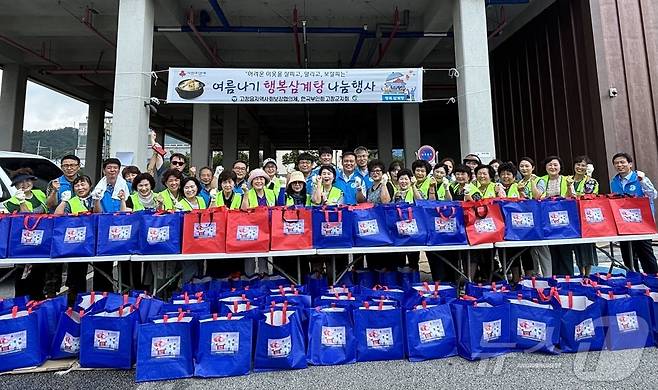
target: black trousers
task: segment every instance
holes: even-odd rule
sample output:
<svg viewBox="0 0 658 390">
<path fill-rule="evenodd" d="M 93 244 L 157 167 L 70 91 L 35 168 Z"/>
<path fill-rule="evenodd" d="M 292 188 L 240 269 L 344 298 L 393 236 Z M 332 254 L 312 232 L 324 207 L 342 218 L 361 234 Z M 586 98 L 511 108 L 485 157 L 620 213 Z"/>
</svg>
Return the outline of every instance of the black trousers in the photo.
<svg viewBox="0 0 658 390">
<path fill-rule="evenodd" d="M 418 252 L 410 252 L 412 253 L 407 253 L 407 258 L 409 263 L 409 267 L 414 270 L 419 270 L 419 261 L 420 253 Z"/>
<path fill-rule="evenodd" d="M 630 268 L 631 262 L 630 253 L 630 249 L 632 246 L 633 256 L 633 265 L 635 270 L 639 272 L 638 259 L 642 267 L 642 272 L 649 274 L 654 274 L 658 273 L 658 267 L 656 258 L 653 252 L 652 244 L 651 240 L 641 240 L 643 241 L 620 242 L 620 246 L 622 253 L 622 257 L 625 265 Z"/>
<path fill-rule="evenodd" d="M 463 251 L 448 251 L 444 252 L 426 252 L 427 257 L 433 281 L 437 281 L 456 282 L 458 277 L 458 273 L 441 259 L 439 255 L 446 259 L 451 264 L 455 267 L 458 267 L 460 253 Z"/>
<path fill-rule="evenodd" d="M 571 245 L 556 245 L 554 246 L 549 246 L 550 250 L 552 263 L 552 270 L 554 275 L 565 275 L 574 276 L 574 271 L 573 248 Z"/>
<path fill-rule="evenodd" d="M 93 282 L 93 290 L 99 292 L 112 292 L 114 287 L 112 281 L 108 279 L 99 272 L 94 269 Z M 112 277 L 113 269 L 113 262 L 100 262 L 93 264 L 96 268 L 105 272 L 108 276 Z"/>
</svg>

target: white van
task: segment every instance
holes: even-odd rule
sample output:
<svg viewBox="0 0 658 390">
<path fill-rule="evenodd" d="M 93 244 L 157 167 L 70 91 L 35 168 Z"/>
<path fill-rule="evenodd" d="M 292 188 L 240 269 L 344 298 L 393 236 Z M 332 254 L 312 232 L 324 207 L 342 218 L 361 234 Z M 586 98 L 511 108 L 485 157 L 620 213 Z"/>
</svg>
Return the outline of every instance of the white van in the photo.
<svg viewBox="0 0 658 390">
<path fill-rule="evenodd" d="M 32 169 L 34 174 L 38 179 L 34 187 L 41 189 L 45 192 L 50 181 L 59 177 L 63 174 L 60 168 L 50 160 L 42 156 L 31 154 L 15 152 L 0 151 L 0 212 L 5 212 L 4 202 L 13 196 L 16 190 L 11 184 L 11 177 L 14 171 L 20 168 L 28 167 Z"/>
</svg>

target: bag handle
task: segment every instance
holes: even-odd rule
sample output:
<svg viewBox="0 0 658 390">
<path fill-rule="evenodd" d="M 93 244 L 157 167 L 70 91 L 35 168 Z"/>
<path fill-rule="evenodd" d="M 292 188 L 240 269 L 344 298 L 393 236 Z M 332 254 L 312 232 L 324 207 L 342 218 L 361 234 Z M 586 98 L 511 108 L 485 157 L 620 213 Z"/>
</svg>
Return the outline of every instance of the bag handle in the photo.
<svg viewBox="0 0 658 390">
<path fill-rule="evenodd" d="M 445 221 L 449 220 L 455 216 L 456 212 L 456 207 L 452 206 L 439 206 L 435 208 L 438 214 L 438 215 L 441 219 Z M 452 212 L 448 215 L 444 215 L 443 211 L 445 210 L 448 209 Z"/>
<path fill-rule="evenodd" d="M 323 211 L 325 218 L 325 222 L 330 222 L 329 219 L 329 213 L 331 212 L 335 212 L 337 215 L 337 222 L 340 223 L 342 222 L 342 210 L 338 210 L 332 211 L 325 209 L 323 209 Z"/>
<path fill-rule="evenodd" d="M 473 208 L 475 212 L 475 216 L 480 219 L 482 219 L 486 218 L 489 212 L 489 210 L 488 205 L 484 204 L 483 205 L 475 206 Z M 483 213 L 479 210 L 484 210 L 484 213 Z"/>
<path fill-rule="evenodd" d="M 406 210 L 408 212 L 407 221 L 409 222 L 413 220 L 413 212 L 411 207 L 407 207 Z M 403 214 L 402 207 L 397 206 L 396 208 L 399 219 L 399 220 L 403 220 Z"/>
<path fill-rule="evenodd" d="M 30 231 L 34 231 L 38 226 L 40 222 L 43 217 L 43 215 L 38 215 L 35 220 L 35 222 L 32 226 L 28 226 L 30 217 L 30 215 L 26 215 L 24 218 L 23 225 L 26 230 Z"/>
<path fill-rule="evenodd" d="M 296 222 L 300 220 L 300 211 L 298 208 L 290 207 L 284 207 L 281 214 L 281 218 L 283 222 Z M 286 219 L 285 215 L 287 211 L 294 211 L 296 215 L 296 219 Z"/>
</svg>

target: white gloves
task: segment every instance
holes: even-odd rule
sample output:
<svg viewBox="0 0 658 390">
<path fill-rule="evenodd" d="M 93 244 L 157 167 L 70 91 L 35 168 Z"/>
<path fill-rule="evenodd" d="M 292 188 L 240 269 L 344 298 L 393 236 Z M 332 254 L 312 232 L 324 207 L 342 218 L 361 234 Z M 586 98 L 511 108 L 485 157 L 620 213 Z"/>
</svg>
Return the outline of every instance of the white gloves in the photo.
<svg viewBox="0 0 658 390">
<path fill-rule="evenodd" d="M 445 176 L 442 180 L 442 182 L 443 186 L 447 188 L 450 184 L 450 180 L 446 177 Z"/>
<path fill-rule="evenodd" d="M 214 188 L 210 190 L 209 193 L 211 199 L 216 199 L 218 193 L 217 189 Z"/>
<path fill-rule="evenodd" d="M 183 206 L 180 202 L 176 201 L 178 202 L 175 202 L 174 207 L 177 211 L 181 211 L 185 208 Z"/>
<path fill-rule="evenodd" d="M 287 183 L 287 179 L 286 177 L 283 177 L 279 178 L 279 181 L 281 188 L 286 188 Z"/>
<path fill-rule="evenodd" d="M 26 197 L 24 192 L 22 189 L 18 189 L 15 194 L 14 196 L 19 202 L 19 204 L 24 204 L 26 201 Z"/>
<path fill-rule="evenodd" d="M 224 167 L 221 165 L 220 165 L 215 168 L 214 177 L 214 178 L 218 179 L 221 174 L 224 170 Z"/>
<path fill-rule="evenodd" d="M 468 183 L 464 188 L 464 195 L 470 195 L 470 189 Z"/>
<path fill-rule="evenodd" d="M 389 179 L 388 175 L 387 174 L 383 174 L 381 180 L 382 184 L 386 185 L 388 183 Z"/>
<path fill-rule="evenodd" d="M 594 171 L 594 167 L 593 164 L 587 164 L 586 172 L 587 176 L 591 177 Z"/>
<path fill-rule="evenodd" d="M 72 197 L 71 191 L 63 191 L 61 195 L 61 202 L 65 202 L 69 201 Z"/>
<path fill-rule="evenodd" d="M 102 199 L 104 194 L 104 190 L 100 188 L 98 188 L 93 191 L 91 195 L 93 200 L 98 200 Z"/>
<path fill-rule="evenodd" d="M 639 181 L 642 181 L 645 177 L 646 176 L 644 172 L 639 170 L 637 171 L 636 171 L 638 178 Z"/>
</svg>

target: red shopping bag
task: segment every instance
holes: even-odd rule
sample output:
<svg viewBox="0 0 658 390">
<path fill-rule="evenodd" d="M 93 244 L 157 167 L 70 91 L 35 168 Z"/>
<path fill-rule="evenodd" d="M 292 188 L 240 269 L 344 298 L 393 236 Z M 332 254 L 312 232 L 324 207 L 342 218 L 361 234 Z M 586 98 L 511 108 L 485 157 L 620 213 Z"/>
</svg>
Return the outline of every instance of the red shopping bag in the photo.
<svg viewBox="0 0 658 390">
<path fill-rule="evenodd" d="M 269 212 L 267 207 L 258 207 L 247 211 L 237 210 L 229 210 L 227 218 L 226 239 L 226 249 L 227 253 L 257 253 L 268 252 L 270 247 L 270 235 Z"/>
<path fill-rule="evenodd" d="M 487 200 L 468 202 L 463 202 L 464 215 L 465 219 L 467 237 L 470 245 L 474 245 L 486 243 L 493 243 L 503 241 L 505 232 L 504 218 L 499 205 L 489 199 Z"/>
<path fill-rule="evenodd" d="M 271 250 L 294 250 L 311 249 L 313 245 L 312 216 L 310 209 L 304 208 L 277 208 L 272 210 L 271 217 Z"/>
<path fill-rule="evenodd" d="M 618 234 L 622 235 L 645 234 L 652 234 L 656 233 L 656 226 L 650 204 L 649 199 L 645 197 L 625 197 L 623 198 L 611 198 L 609 201 L 613 214 Z"/>
<path fill-rule="evenodd" d="M 183 227 L 183 233 L 182 254 L 188 254 L 215 253 L 226 253 L 226 229 L 227 209 L 223 207 L 200 210 L 195 210 L 188 213 L 184 216 Z"/>
<path fill-rule="evenodd" d="M 604 196 L 590 196 L 586 195 L 578 199 L 579 212 L 581 223 L 581 234 L 582 238 L 595 237 L 617 236 L 617 230 L 611 206 L 608 198 Z"/>
</svg>

